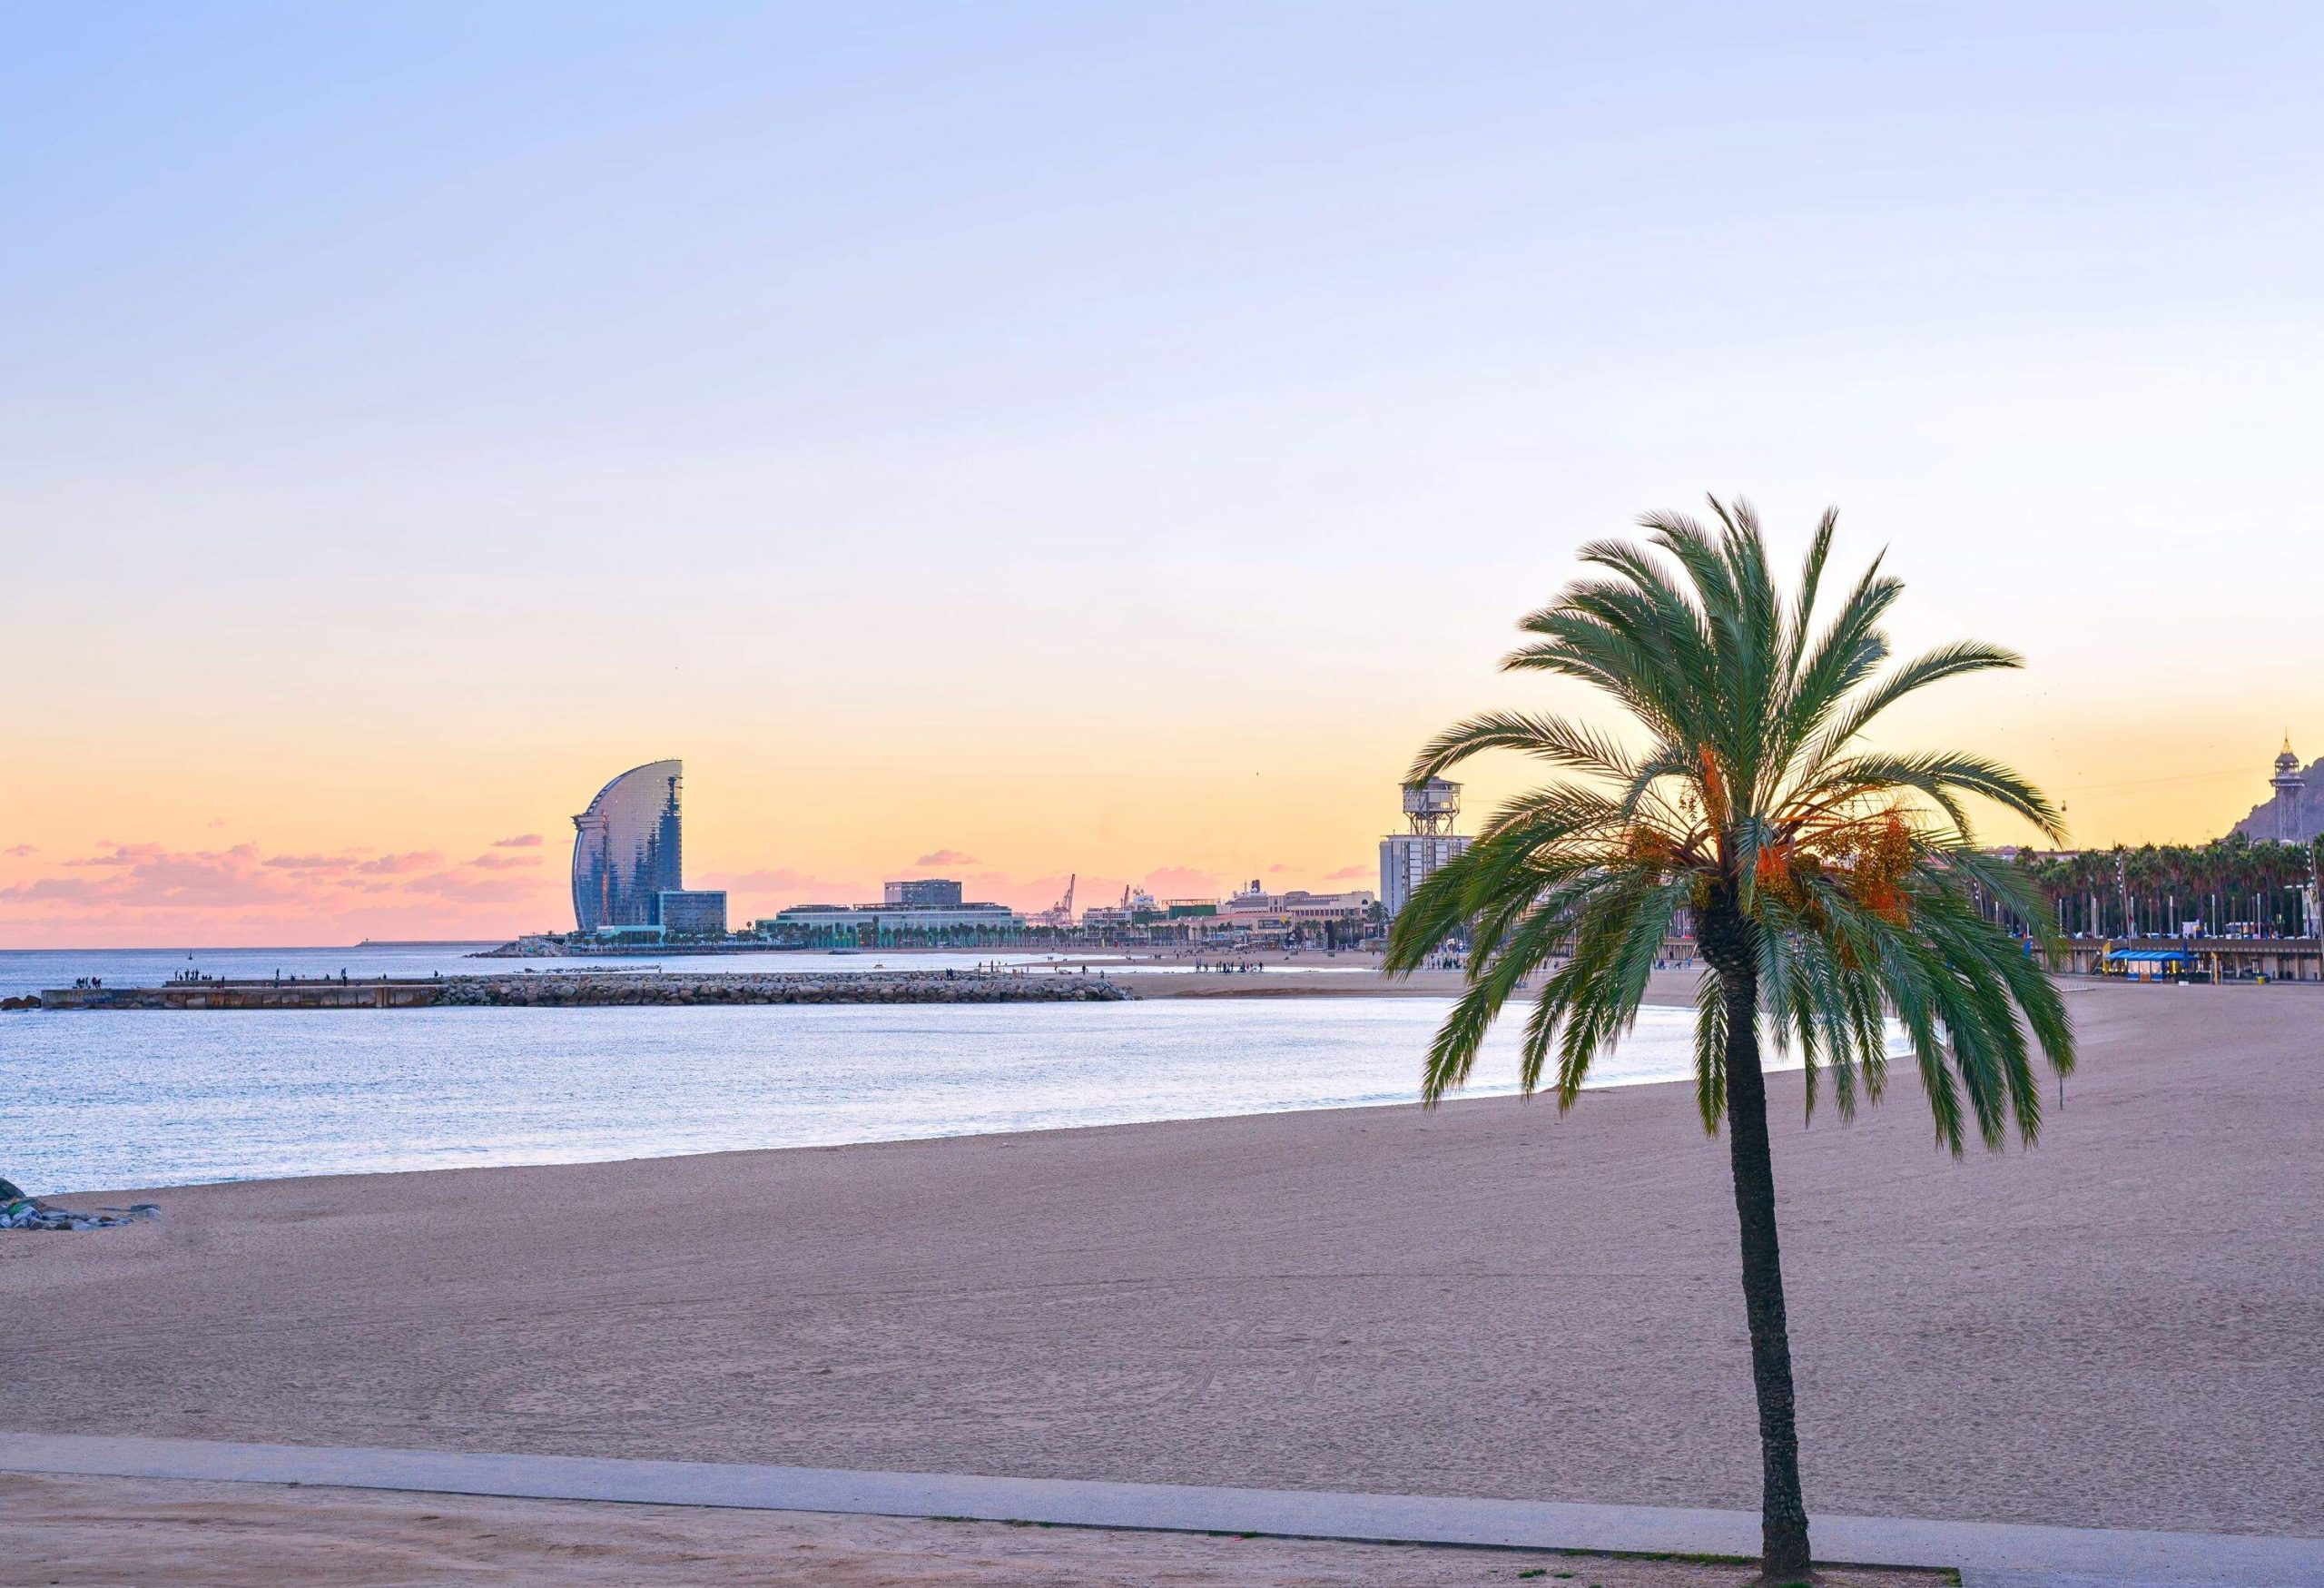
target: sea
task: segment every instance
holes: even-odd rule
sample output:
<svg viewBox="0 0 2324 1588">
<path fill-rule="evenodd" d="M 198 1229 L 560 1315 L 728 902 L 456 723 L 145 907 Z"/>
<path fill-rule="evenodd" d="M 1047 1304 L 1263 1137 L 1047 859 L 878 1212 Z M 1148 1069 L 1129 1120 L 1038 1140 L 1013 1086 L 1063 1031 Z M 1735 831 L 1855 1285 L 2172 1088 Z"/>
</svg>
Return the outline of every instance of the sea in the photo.
<svg viewBox="0 0 2324 1588">
<path fill-rule="evenodd" d="M 1425 997 L 1285 997 L 1079 1003 L 226 1011 L 14 1012 L 0 1014 L 0 1173 L 34 1194 L 296 1176 L 574 1162 L 1417 1102 L 1423 1054 L 1450 1001 Z M 399 975 L 575 967 L 586 962 L 475 961 L 456 946 L 369 950 L 0 951 L 0 988 L 15 993 L 95 975 L 114 985 L 147 984 L 189 968 L 206 974 Z M 1680 1080 L 1691 1074 L 1692 1011 L 1650 1007 L 1592 1077 L 1600 1087 Z M 993 959 L 975 955 L 705 957 L 707 969 L 966 968 Z M 1517 1090 L 1515 1021 L 1489 1039 L 1466 1096 Z"/>
</svg>

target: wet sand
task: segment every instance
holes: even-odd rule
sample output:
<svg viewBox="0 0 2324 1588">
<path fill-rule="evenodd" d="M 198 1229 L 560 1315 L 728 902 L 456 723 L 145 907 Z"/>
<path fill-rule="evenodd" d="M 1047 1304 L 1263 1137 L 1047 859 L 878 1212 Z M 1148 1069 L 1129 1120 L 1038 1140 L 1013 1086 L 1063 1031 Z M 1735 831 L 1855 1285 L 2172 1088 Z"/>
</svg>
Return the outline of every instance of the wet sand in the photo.
<svg viewBox="0 0 2324 1588">
<path fill-rule="evenodd" d="M 1572 1115 L 1512 1100 L 595 1165 L 262 1182 L 160 1191 L 162 1222 L 100 1235 L 0 1237 L 0 1297 L 12 1343 L 0 1429 L 652 1456 L 1188 1483 L 1728 1506 L 1756 1503 L 1757 1459 L 1723 1145 L 1704 1139 L 1682 1086 L 1591 1093 Z M 2037 1152 L 1945 1157 L 1909 1080 L 1855 1124 L 1799 1125 L 1797 1078 L 1772 1083 L 1809 1500 L 1828 1512 L 2324 1534 L 2324 995 L 2312 989 L 2070 986 L 2086 1064 Z"/>
<path fill-rule="evenodd" d="M 803 1583 L 853 1588 L 942 1583 L 947 1588 L 1077 1588 L 1097 1583 L 1196 1588 L 1465 1588 L 1536 1580 L 1548 1588 L 1724 1588 L 1746 1573 L 1736 1566 L 1524 1551 L 1421 1547 L 946 1521 L 505 1499 L 263 1485 L 0 1475 L 0 1582 L 80 1585 L 168 1583 L 174 1588 L 241 1588 L 248 1583 L 327 1583 L 343 1588 L 443 1583 L 536 1585 Z M 1827 1588 L 1938 1588 L 1952 1573 L 1844 1571 L 1826 1574 Z"/>
</svg>

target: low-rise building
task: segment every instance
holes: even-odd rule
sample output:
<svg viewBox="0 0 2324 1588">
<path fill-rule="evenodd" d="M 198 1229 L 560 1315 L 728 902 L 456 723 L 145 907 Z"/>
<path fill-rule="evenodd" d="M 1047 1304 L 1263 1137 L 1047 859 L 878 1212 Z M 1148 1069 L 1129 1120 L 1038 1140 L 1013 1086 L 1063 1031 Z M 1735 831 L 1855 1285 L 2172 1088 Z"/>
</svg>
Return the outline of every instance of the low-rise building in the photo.
<svg viewBox="0 0 2324 1588">
<path fill-rule="evenodd" d="M 809 904 L 791 907 L 753 922 L 753 931 L 762 937 L 800 941 L 817 945 L 875 944 L 884 942 L 953 941 L 990 942 L 1021 932 L 1025 923 L 1020 912 L 994 902 L 962 902 L 949 906 Z"/>
<path fill-rule="evenodd" d="M 1371 919 L 1379 902 L 1376 893 L 1362 890 L 1326 894 L 1296 889 L 1279 893 L 1267 893 L 1255 878 L 1246 889 L 1217 906 L 1216 920 L 1220 928 L 1285 929 L 1327 922 L 1364 922 Z"/>
<path fill-rule="evenodd" d="M 661 890 L 653 898 L 652 922 L 672 937 L 725 937 L 727 931 L 727 894 L 723 891 L 701 890 Z"/>
</svg>

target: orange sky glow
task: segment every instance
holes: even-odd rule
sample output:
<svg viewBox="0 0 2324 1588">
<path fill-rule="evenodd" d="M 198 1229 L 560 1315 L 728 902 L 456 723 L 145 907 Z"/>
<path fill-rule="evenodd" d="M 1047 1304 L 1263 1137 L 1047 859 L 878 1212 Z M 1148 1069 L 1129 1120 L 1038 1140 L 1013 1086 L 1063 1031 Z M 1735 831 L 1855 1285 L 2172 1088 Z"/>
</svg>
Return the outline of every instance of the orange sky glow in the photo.
<svg viewBox="0 0 2324 1588">
<path fill-rule="evenodd" d="M 569 928 L 570 818 L 614 773 L 663 756 L 686 762 L 686 879 L 729 889 L 734 922 L 932 872 L 1012 906 L 1118 895 L 1368 885 L 1414 747 L 1465 712 L 1510 703 L 1606 719 L 1578 693 L 1495 674 L 1516 620 L 1576 575 L 1579 547 L 1713 492 L 1754 500 L 1787 564 L 1826 505 L 1841 509 L 1840 567 L 1888 553 L 1899 654 L 1967 636 L 2019 648 L 2025 672 L 1960 681 L 1896 715 L 1886 743 L 1992 753 L 2049 788 L 2083 845 L 2215 838 L 2260 801 L 2280 742 L 2324 755 L 2324 638 L 2312 592 L 2323 359 L 2311 12 L 1856 8 L 1807 18 L 1484 4 L 1456 27 L 1418 9 L 1040 7 L 607 8 L 539 16 L 523 6 L 15 7 L 0 17 L 0 134 L 17 149 L 0 290 L 12 312 L 0 392 L 1 947 L 326 943 Z M 1483 764 L 1470 774 L 1469 827 L 1524 769 Z"/>
</svg>

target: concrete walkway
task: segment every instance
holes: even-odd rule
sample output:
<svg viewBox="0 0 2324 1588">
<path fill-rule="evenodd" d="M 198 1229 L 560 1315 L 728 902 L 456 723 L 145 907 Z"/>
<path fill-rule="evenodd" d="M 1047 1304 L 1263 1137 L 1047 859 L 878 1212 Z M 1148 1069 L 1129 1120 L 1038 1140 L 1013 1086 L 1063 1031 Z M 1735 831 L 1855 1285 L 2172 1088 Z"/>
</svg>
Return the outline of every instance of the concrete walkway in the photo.
<svg viewBox="0 0 2324 1588">
<path fill-rule="evenodd" d="M 1257 1490 L 668 1461 L 239 1444 L 188 1440 L 0 1433 L 0 1470 L 87 1475 L 309 1484 L 501 1496 L 1045 1523 L 1055 1524 L 1581 1551 L 1754 1555 L 1758 1546 L 1758 1516 L 1745 1512 L 1284 1490 Z M 1968 1588 L 2083 1588 L 2119 1583 L 2288 1588 L 2324 1585 L 2324 1540 L 1823 1515 L 1813 1520 L 1818 1556 L 1840 1563 L 1961 1568 Z"/>
</svg>

